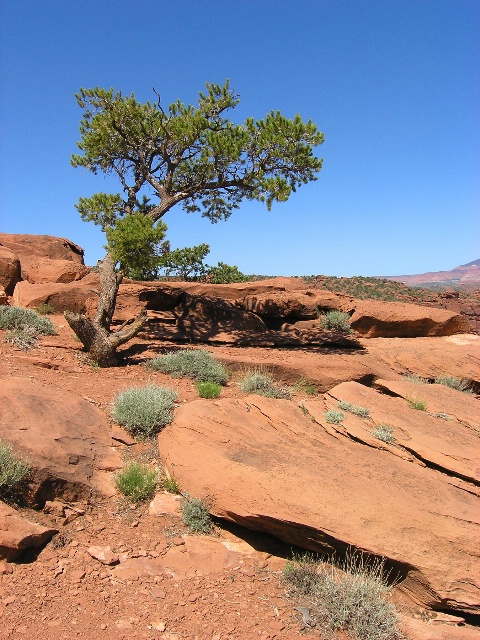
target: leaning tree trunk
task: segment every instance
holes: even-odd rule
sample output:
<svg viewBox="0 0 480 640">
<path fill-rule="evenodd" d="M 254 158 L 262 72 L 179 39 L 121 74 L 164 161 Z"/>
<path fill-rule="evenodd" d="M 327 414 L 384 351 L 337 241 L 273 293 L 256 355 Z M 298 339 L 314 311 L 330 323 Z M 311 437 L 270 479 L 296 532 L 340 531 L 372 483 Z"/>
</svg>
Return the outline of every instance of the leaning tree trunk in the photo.
<svg viewBox="0 0 480 640">
<path fill-rule="evenodd" d="M 148 319 L 145 310 L 131 323 L 126 326 L 122 325 L 118 331 L 112 332 L 110 328 L 115 307 L 117 295 L 123 276 L 122 272 L 116 272 L 115 263 L 111 255 L 107 253 L 106 257 L 99 263 L 100 285 L 100 294 L 96 313 L 93 321 L 85 315 L 68 312 L 64 314 L 69 325 L 81 341 L 92 358 L 100 367 L 109 367 L 115 365 L 117 361 L 117 348 L 131 339 L 142 329 Z"/>
</svg>

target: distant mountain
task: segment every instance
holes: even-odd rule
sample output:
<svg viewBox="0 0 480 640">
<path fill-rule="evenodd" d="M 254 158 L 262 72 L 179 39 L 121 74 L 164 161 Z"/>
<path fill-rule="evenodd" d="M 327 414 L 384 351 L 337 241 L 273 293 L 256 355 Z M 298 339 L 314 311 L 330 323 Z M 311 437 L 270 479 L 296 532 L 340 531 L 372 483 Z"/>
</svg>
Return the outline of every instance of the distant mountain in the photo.
<svg viewBox="0 0 480 640">
<path fill-rule="evenodd" d="M 424 274 L 392 276 L 383 276 L 383 278 L 394 281 L 398 281 L 410 286 L 421 286 L 426 287 L 430 286 L 439 287 L 457 287 L 461 288 L 465 287 L 470 288 L 477 286 L 480 288 L 480 258 L 464 265 L 459 266 L 449 271 L 428 272 Z"/>
</svg>

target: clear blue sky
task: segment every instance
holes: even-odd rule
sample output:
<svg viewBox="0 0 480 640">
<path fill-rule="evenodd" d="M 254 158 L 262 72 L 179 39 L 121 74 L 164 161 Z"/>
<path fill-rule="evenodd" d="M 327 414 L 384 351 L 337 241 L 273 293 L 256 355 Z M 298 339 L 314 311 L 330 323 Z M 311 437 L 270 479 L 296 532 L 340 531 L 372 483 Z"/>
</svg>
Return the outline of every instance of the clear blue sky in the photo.
<svg viewBox="0 0 480 640">
<path fill-rule="evenodd" d="M 480 179 L 480 0 L 186 0 L 4 0 L 0 4 L 1 53 L 0 230 L 12 233 L 50 234 L 69 238 L 86 249 L 86 264 L 93 264 L 103 256 L 103 234 L 91 223 L 82 223 L 74 206 L 80 196 L 89 196 L 97 191 L 120 191 L 115 183 L 70 166 L 69 157 L 75 151 L 81 112 L 73 96 L 80 87 L 113 87 L 143 100 L 153 99 L 152 86 L 161 93 L 164 105 L 178 98 L 194 104 L 206 81 L 221 83 L 228 77 L 242 102 L 230 116 L 238 122 L 250 116 L 260 118 L 273 108 L 290 117 L 297 113 L 316 122 L 327 138 L 317 153 L 325 160 L 318 180 L 299 189 L 287 203 L 277 204 L 270 213 L 259 203 L 245 203 L 228 221 L 212 225 L 200 216 L 173 209 L 166 216 L 172 247 L 182 247 L 207 242 L 212 246 L 207 262 L 227 261 L 247 273 L 285 275 L 395 275 L 449 269 L 480 257 Z"/>
</svg>

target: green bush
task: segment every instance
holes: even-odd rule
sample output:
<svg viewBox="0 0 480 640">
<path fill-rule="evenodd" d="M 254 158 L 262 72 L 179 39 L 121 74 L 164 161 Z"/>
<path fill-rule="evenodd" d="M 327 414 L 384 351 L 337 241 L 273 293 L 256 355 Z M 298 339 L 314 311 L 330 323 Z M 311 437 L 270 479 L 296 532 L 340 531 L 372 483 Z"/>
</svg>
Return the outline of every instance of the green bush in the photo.
<svg viewBox="0 0 480 640">
<path fill-rule="evenodd" d="M 346 313 L 339 311 L 334 310 L 321 315 L 320 320 L 321 325 L 324 329 L 337 331 L 347 333 L 353 333 L 350 324 L 350 316 Z"/>
<path fill-rule="evenodd" d="M 210 399 L 218 398 L 220 396 L 222 388 L 219 384 L 212 382 L 204 381 L 206 382 L 197 382 L 196 387 L 200 397 Z"/>
<path fill-rule="evenodd" d="M 149 438 L 159 432 L 162 427 L 171 422 L 173 415 L 173 410 L 177 395 L 174 390 L 153 385 L 140 388 L 130 388 L 118 393 L 112 404 L 111 417 L 119 424 L 124 426 L 131 434 Z"/>
<path fill-rule="evenodd" d="M 280 399 L 290 399 L 291 395 L 289 390 L 285 388 L 281 388 L 276 386 L 272 378 L 267 374 L 257 371 L 252 371 L 254 372 L 247 373 L 240 382 L 240 389 L 245 393 L 260 395 L 271 398 Z"/>
<path fill-rule="evenodd" d="M 12 445 L 4 442 L 0 441 L 0 497 L 5 497 L 12 493 L 18 485 L 30 471 L 30 467 L 26 462 L 19 458 L 14 454 Z"/>
<path fill-rule="evenodd" d="M 346 631 L 356 640 L 399 640 L 403 637 L 398 628 L 399 618 L 395 608 L 387 599 L 392 588 L 388 583 L 388 576 L 384 570 L 384 561 L 378 559 L 368 564 L 363 555 L 350 553 L 344 562 L 337 563 L 332 560 L 328 562 L 320 562 L 311 555 L 297 557 L 287 564 L 283 577 L 296 596 L 307 596 L 311 616 L 315 624 L 329 634 L 336 631 Z"/>
<path fill-rule="evenodd" d="M 369 417 L 369 409 L 359 406 L 343 401 L 338 401 L 337 406 L 341 409 L 349 412 L 357 416 L 364 418 Z"/>
<path fill-rule="evenodd" d="M 180 489 L 179 485 L 177 481 L 174 477 L 170 476 L 166 476 L 161 482 L 162 487 L 168 492 L 174 494 L 178 494 L 180 493 Z"/>
<path fill-rule="evenodd" d="M 174 377 L 185 377 L 193 379 L 200 382 L 212 382 L 224 385 L 228 380 L 228 374 L 224 366 L 215 360 L 215 359 L 207 350 L 186 350 L 173 351 L 165 355 L 153 359 L 146 365 L 151 369 L 172 375 Z"/>
<path fill-rule="evenodd" d="M 211 266 L 207 273 L 210 282 L 214 284 L 225 284 L 249 281 L 249 277 L 242 273 L 237 266 L 232 266 L 222 262 L 218 262 L 218 266 Z"/>
<path fill-rule="evenodd" d="M 446 376 L 444 377 L 437 377 L 435 380 L 435 384 L 439 384 L 466 393 L 474 393 L 468 380 L 464 379 L 460 379 L 452 376 Z"/>
<path fill-rule="evenodd" d="M 135 461 L 131 461 L 124 466 L 115 476 L 115 483 L 120 492 L 132 502 L 141 502 L 150 499 L 154 495 L 157 484 L 157 479 L 155 471 L 149 471 L 147 466 L 139 463 Z"/>
<path fill-rule="evenodd" d="M 28 329 L 34 329 L 38 335 L 56 335 L 56 330 L 54 324 L 49 318 L 41 318 L 34 310 L 21 307 L 9 306 L 2 305 L 0 308 L 0 329 L 15 330 L 21 331 Z"/>
<path fill-rule="evenodd" d="M 317 387 L 313 384 L 309 382 L 304 378 L 302 376 L 293 386 L 293 391 L 295 392 L 304 393 L 308 395 L 317 395 L 318 391 Z"/>
<path fill-rule="evenodd" d="M 55 312 L 55 309 L 51 304 L 47 303 L 41 303 L 35 310 L 36 312 L 41 315 L 47 315 L 51 314 Z"/>
<path fill-rule="evenodd" d="M 182 521 L 193 533 L 200 534 L 207 534 L 212 531 L 213 525 L 209 511 L 210 508 L 207 502 L 199 498 L 190 497 L 188 493 L 183 495 L 182 508 Z"/>
<path fill-rule="evenodd" d="M 418 410 L 425 411 L 427 410 L 427 405 L 426 401 L 413 397 L 407 397 L 405 398 L 410 408 Z"/>
<path fill-rule="evenodd" d="M 330 411 L 325 412 L 324 416 L 326 421 L 329 423 L 335 424 L 339 424 L 344 420 L 345 416 L 341 411 L 330 410 Z"/>
<path fill-rule="evenodd" d="M 376 438 L 388 444 L 393 444 L 396 440 L 393 434 L 393 429 L 390 425 L 386 424 L 380 424 L 372 431 L 372 435 Z"/>
</svg>

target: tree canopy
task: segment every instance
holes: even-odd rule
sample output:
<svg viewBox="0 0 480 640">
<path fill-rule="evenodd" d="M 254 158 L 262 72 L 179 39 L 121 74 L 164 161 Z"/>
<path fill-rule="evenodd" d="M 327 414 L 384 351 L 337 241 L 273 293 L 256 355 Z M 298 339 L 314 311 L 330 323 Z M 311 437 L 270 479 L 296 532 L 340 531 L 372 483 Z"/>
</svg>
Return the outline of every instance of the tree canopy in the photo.
<svg viewBox="0 0 480 640">
<path fill-rule="evenodd" d="M 213 222 L 228 218 L 244 198 L 264 202 L 269 210 L 275 201 L 285 201 L 300 185 L 315 180 L 323 161 L 314 155 L 313 148 L 323 142 L 324 136 L 310 120 L 305 123 L 299 115 L 287 120 L 279 111 L 272 111 L 259 121 L 249 117 L 243 124 L 237 124 L 226 118 L 226 112 L 236 107 L 239 101 L 227 82 L 223 86 L 207 83 L 205 92 L 199 92 L 198 106 L 185 105 L 179 99 L 164 110 L 159 95 L 157 101 L 140 103 L 133 94 L 124 97 L 121 92 L 99 88 L 81 90 L 75 97 L 83 112 L 80 128 L 81 139 L 77 144 L 82 153 L 71 156 L 73 167 L 84 167 L 95 174 L 99 172 L 117 176 L 123 192 L 114 194 L 98 193 L 88 198 L 81 198 L 76 206 L 84 220 L 94 221 L 105 229 L 125 215 L 138 211 L 156 221 L 175 205 L 180 204 L 188 212 L 199 212 Z M 147 198 L 155 198 L 155 204 L 150 204 Z"/>
</svg>

